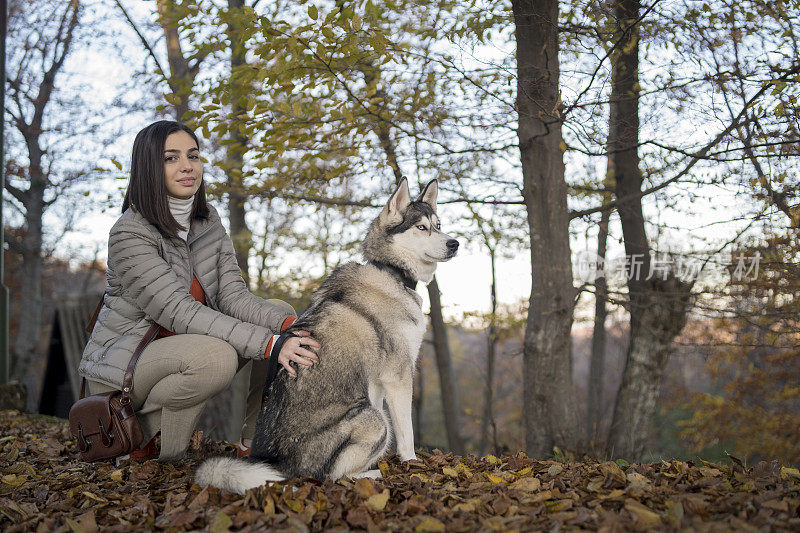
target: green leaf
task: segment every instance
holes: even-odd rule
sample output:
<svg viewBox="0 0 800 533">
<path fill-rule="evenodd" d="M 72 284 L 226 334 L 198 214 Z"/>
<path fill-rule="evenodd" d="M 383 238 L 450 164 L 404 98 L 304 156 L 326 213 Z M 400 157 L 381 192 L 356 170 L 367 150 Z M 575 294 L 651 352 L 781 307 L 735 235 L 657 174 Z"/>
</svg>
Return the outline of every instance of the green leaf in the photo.
<svg viewBox="0 0 800 533">
<path fill-rule="evenodd" d="M 316 20 L 318 19 L 318 10 L 316 6 L 312 4 L 311 3 L 308 7 L 308 13 L 311 19 Z"/>
</svg>

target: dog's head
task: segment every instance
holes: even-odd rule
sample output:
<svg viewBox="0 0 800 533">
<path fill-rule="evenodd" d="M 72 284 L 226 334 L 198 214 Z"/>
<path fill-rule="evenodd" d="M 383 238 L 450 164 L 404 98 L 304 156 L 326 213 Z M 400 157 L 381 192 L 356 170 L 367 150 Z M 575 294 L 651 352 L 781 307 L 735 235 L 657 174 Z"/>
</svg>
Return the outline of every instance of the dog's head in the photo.
<svg viewBox="0 0 800 533">
<path fill-rule="evenodd" d="M 451 259 L 457 253 L 459 242 L 448 235 L 441 232 L 437 211 L 438 181 L 430 181 L 417 199 L 412 202 L 407 180 L 404 178 L 379 215 L 371 224 L 366 238 L 363 244 L 364 259 L 390 264 L 403 270 L 413 279 L 428 283 L 432 280 L 437 263 Z"/>
</svg>

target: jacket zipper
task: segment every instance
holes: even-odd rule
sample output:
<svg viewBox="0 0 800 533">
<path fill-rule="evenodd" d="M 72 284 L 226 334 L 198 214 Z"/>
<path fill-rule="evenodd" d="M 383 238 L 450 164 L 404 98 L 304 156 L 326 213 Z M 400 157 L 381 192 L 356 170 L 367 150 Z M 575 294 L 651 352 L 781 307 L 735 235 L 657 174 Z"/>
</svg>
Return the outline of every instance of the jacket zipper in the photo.
<svg viewBox="0 0 800 533">
<path fill-rule="evenodd" d="M 185 244 L 189 261 L 190 269 L 190 275 L 189 280 L 191 285 L 194 274 L 193 257 L 190 249 L 190 245 L 188 241 L 185 241 Z M 198 277 L 197 279 L 199 284 L 205 295 L 206 301 L 209 305 L 209 307 L 219 312 L 219 310 L 207 291 Z M 213 228 L 209 227 L 199 235 L 193 237 L 192 242 L 196 241 L 200 237 L 212 229 Z"/>
</svg>

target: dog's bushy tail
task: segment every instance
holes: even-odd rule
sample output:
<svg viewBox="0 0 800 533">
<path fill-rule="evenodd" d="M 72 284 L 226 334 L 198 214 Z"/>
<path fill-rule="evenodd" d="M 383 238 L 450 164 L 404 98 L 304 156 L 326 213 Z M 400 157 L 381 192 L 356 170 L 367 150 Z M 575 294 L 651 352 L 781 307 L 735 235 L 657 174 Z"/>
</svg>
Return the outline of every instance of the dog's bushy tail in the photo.
<svg viewBox="0 0 800 533">
<path fill-rule="evenodd" d="M 200 486 L 211 485 L 234 493 L 243 494 L 249 489 L 260 486 L 270 481 L 281 481 L 286 478 L 278 471 L 268 464 L 255 461 L 222 457 L 216 457 L 203 462 L 197 470 L 195 476 L 195 483 Z"/>
</svg>

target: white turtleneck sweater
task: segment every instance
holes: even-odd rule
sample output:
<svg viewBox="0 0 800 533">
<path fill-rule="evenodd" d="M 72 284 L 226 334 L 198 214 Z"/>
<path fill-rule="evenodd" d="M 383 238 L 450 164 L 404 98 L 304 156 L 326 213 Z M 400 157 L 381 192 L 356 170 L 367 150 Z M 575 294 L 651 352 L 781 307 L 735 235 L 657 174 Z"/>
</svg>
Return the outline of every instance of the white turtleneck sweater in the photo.
<svg viewBox="0 0 800 533">
<path fill-rule="evenodd" d="M 187 199 L 182 199 L 168 196 L 168 201 L 171 214 L 179 225 L 183 226 L 187 230 L 179 230 L 177 235 L 186 241 L 188 235 L 188 231 L 190 226 L 190 220 L 194 199 L 194 195 Z"/>
</svg>

